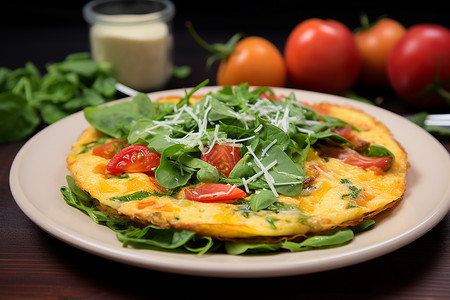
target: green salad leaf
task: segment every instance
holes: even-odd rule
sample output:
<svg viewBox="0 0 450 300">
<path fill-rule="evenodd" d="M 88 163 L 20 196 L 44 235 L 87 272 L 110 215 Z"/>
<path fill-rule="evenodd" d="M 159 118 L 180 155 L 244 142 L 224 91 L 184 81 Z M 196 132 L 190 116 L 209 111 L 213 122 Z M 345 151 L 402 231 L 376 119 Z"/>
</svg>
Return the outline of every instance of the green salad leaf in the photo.
<svg viewBox="0 0 450 300">
<path fill-rule="evenodd" d="M 315 236 L 306 239 L 301 242 L 284 241 L 272 244 L 266 243 L 222 242 L 209 237 L 204 237 L 198 236 L 195 232 L 187 230 L 163 229 L 153 225 L 149 225 L 142 228 L 136 227 L 134 222 L 121 218 L 116 217 L 98 209 L 96 204 L 96 200 L 76 185 L 74 179 L 70 176 L 66 176 L 68 186 L 62 186 L 60 190 L 66 203 L 75 208 L 87 214 L 95 223 L 106 226 L 115 232 L 117 239 L 121 242 L 124 247 L 130 246 L 138 248 L 145 248 L 168 251 L 187 251 L 200 255 L 214 251 L 224 251 L 229 254 L 235 255 L 277 251 L 282 249 L 294 252 L 335 247 L 347 244 L 354 238 L 354 233 L 358 233 L 372 228 L 375 222 L 372 220 L 366 220 L 358 226 L 338 229 L 328 234 Z M 134 199 L 142 199 L 150 194 L 128 195 Z"/>
<path fill-rule="evenodd" d="M 35 65 L 29 61 L 24 67 L 13 70 L 4 67 L 0 68 L 0 143 L 22 140 L 32 134 L 41 123 L 51 124 L 65 117 L 86 107 L 102 104 L 113 99 L 116 93 L 115 80 L 112 76 L 112 66 L 107 63 L 97 63 L 91 60 L 89 53 L 75 53 L 66 57 L 64 61 L 55 63 L 49 64 L 45 75 L 41 75 Z"/>
</svg>

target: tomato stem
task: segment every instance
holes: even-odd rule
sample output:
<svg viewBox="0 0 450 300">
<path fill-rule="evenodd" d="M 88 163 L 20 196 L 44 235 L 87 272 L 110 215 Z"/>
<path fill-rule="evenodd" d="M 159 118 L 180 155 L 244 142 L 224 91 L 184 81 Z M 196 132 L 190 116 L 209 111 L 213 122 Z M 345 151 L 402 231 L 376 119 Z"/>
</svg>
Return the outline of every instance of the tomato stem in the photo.
<svg viewBox="0 0 450 300">
<path fill-rule="evenodd" d="M 225 43 L 220 43 L 210 44 L 200 37 L 193 27 L 192 23 L 188 21 L 185 24 L 187 28 L 189 33 L 196 43 L 207 51 L 213 54 L 207 61 L 207 66 L 209 67 L 218 59 L 223 60 L 227 60 L 229 56 L 233 53 L 236 44 L 243 36 L 240 32 L 234 35 Z"/>
</svg>

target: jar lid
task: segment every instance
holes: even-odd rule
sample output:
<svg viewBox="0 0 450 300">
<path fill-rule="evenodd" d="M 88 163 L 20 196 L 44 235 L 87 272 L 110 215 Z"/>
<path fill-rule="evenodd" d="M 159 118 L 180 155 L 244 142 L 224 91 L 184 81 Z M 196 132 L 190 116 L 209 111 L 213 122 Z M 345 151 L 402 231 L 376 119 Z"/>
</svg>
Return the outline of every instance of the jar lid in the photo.
<svg viewBox="0 0 450 300">
<path fill-rule="evenodd" d="M 98 23 L 129 25 L 134 25 L 138 23 L 166 22 L 172 19 L 175 13 L 175 8 L 172 2 L 167 0 L 95 0 L 86 4 L 83 8 L 83 15 L 86 21 L 91 24 Z"/>
</svg>

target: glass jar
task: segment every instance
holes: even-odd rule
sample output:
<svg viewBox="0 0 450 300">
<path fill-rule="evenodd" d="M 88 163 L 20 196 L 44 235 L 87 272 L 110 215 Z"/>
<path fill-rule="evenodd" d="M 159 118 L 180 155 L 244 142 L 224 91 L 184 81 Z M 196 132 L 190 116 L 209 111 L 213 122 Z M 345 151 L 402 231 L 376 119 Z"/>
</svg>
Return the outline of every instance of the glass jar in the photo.
<svg viewBox="0 0 450 300">
<path fill-rule="evenodd" d="M 175 8 L 172 2 L 163 0 L 95 0 L 86 4 L 83 8 L 83 16 L 90 25 L 90 40 L 92 57 L 95 61 L 102 62 L 106 61 L 112 64 L 116 80 L 127 86 L 142 92 L 159 89 L 165 85 L 172 75 L 173 61 L 173 39 L 171 22 L 175 13 Z"/>
</svg>

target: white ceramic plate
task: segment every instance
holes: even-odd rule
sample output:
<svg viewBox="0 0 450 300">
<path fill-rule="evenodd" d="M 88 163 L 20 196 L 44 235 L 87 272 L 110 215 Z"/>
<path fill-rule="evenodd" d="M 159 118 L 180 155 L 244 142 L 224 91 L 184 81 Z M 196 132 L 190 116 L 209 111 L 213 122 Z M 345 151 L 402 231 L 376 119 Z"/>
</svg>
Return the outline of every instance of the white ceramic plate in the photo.
<svg viewBox="0 0 450 300">
<path fill-rule="evenodd" d="M 17 204 L 30 219 L 47 232 L 65 242 L 86 251 L 115 261 L 150 269 L 185 274 L 226 277 L 268 277 L 310 273 L 338 268 L 365 261 L 393 251 L 415 240 L 427 232 L 446 216 L 450 206 L 450 157 L 445 148 L 428 133 L 400 116 L 377 107 L 335 96 L 311 92 L 286 89 L 274 89 L 276 93 L 287 95 L 294 90 L 297 99 L 309 102 L 326 102 L 351 105 L 368 113 L 389 127 L 395 137 L 407 151 L 411 167 L 408 171 L 406 192 L 403 199 L 394 209 L 379 216 L 374 229 L 357 235 L 353 241 L 347 245 L 331 249 L 295 253 L 285 252 L 263 255 L 249 255 L 235 256 L 224 254 L 207 254 L 202 256 L 130 248 L 123 248 L 113 232 L 106 227 L 95 224 L 88 216 L 66 204 L 59 190 L 61 186 L 66 185 L 65 176 L 67 172 L 65 159 L 72 145 L 88 125 L 81 112 L 66 118 L 44 129 L 28 141 L 18 153 L 13 163 L 10 174 L 10 187 Z M 163 96 L 184 95 L 183 89 L 152 93 L 148 95 L 154 100 Z M 197 93 L 203 93 L 218 88 L 208 86 Z"/>
</svg>

